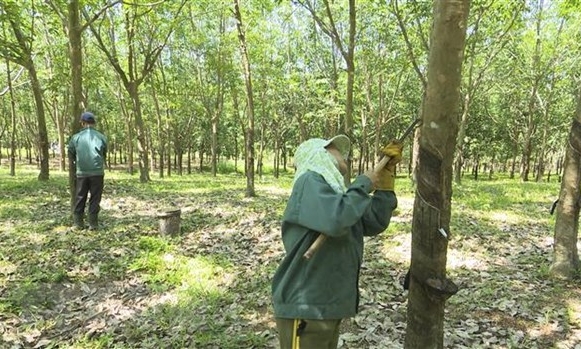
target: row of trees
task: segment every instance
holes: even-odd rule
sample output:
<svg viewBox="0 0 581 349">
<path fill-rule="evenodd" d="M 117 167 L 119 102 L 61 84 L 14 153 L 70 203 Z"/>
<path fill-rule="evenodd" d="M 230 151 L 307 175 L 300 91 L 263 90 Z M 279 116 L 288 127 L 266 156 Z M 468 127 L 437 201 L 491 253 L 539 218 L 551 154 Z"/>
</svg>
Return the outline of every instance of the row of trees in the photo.
<svg viewBox="0 0 581 349">
<path fill-rule="evenodd" d="M 419 113 L 427 81 L 428 34 L 431 24 L 431 3 L 421 1 L 341 2 L 302 0 L 275 3 L 263 0 L 250 1 L 238 8 L 232 1 L 164 1 L 152 3 L 50 0 L 44 2 L 3 0 L 0 9 L 2 28 L 0 34 L 1 54 L 4 59 L 0 127 L 0 144 L 6 149 L 30 148 L 40 163 L 40 179 L 48 179 L 48 146 L 55 139 L 63 152 L 68 136 L 77 129 L 77 117 L 84 108 L 97 113 L 114 153 L 122 154 L 132 172 L 135 153 L 138 157 L 140 180 L 148 181 L 154 159 L 160 174 L 171 172 L 170 160 L 175 158 L 181 170 L 181 157 L 198 153 L 201 160 L 206 159 L 215 175 L 219 158 L 243 157 L 254 164 L 255 148 L 259 171 L 266 153 L 274 155 L 275 172 L 297 143 L 311 136 L 330 136 L 338 132 L 347 133 L 354 141 L 355 168 L 367 167 L 380 143 L 396 136 Z M 455 180 L 460 183 L 462 170 L 484 163 L 507 166 L 524 180 L 541 179 L 564 155 L 562 151 L 578 78 L 578 47 L 578 18 L 571 1 L 558 2 L 473 0 L 468 26 L 461 87 L 459 135 L 455 153 Z"/>
</svg>

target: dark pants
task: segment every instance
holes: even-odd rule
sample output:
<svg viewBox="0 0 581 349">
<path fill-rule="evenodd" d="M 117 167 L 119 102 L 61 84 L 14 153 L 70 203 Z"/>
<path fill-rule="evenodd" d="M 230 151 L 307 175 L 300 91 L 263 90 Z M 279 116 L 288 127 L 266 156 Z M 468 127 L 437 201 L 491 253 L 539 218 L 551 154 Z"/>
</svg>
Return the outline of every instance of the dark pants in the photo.
<svg viewBox="0 0 581 349">
<path fill-rule="evenodd" d="M 88 214 L 97 214 L 100 210 L 100 204 L 104 183 L 104 177 L 102 174 L 101 176 L 79 177 L 76 178 L 76 196 L 74 208 L 74 214 L 83 214 L 85 210 L 85 207 L 88 195 L 90 192 Z"/>
<path fill-rule="evenodd" d="M 288 319 L 276 318 L 276 323 L 279 334 L 280 349 L 336 349 L 338 345 L 340 324 L 342 320 L 308 320 Z"/>
</svg>

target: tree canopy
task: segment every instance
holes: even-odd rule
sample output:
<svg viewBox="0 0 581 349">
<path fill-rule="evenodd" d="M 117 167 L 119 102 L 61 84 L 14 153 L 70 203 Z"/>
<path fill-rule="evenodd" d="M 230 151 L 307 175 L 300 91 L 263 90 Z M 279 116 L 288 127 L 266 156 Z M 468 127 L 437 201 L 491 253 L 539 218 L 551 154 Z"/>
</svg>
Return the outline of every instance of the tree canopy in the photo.
<svg viewBox="0 0 581 349">
<path fill-rule="evenodd" d="M 328 137 L 348 129 L 354 143 L 354 167 L 367 168 L 379 144 L 397 136 L 419 112 L 424 91 L 432 16 L 429 4 L 418 1 L 356 2 L 354 23 L 347 3 L 302 1 L 276 2 L 253 0 L 240 5 L 253 84 L 256 154 L 258 172 L 263 162 L 273 158 L 274 164 L 285 166 L 290 151 L 302 140 L 312 136 Z M 112 162 L 127 164 L 133 172 L 133 154 L 138 155 L 142 181 L 148 179 L 149 171 L 165 163 L 166 173 L 210 166 L 214 173 L 221 160 L 243 158 L 248 109 L 234 8 L 230 1 L 164 1 L 149 3 L 79 1 L 82 30 L 82 93 L 85 108 L 94 112 L 111 141 Z M 464 171 L 476 168 L 513 170 L 524 180 L 541 179 L 558 171 L 578 84 L 579 20 L 576 1 L 515 1 L 473 0 L 468 25 L 461 87 L 460 130 L 455 161 L 456 181 Z M 0 54 L 4 59 L 0 81 L 3 93 L 0 108 L 0 144 L 5 153 L 10 147 L 9 126 L 15 113 L 15 144 L 18 156 L 43 161 L 50 143 L 65 142 L 78 115 L 71 115 L 71 92 L 67 4 L 63 1 L 23 1 L 3 1 L 1 7 Z M 348 55 L 351 25 L 354 29 L 352 57 Z M 348 94 L 350 69 L 353 69 L 352 96 Z M 14 94 L 7 94 L 9 78 Z"/>
</svg>

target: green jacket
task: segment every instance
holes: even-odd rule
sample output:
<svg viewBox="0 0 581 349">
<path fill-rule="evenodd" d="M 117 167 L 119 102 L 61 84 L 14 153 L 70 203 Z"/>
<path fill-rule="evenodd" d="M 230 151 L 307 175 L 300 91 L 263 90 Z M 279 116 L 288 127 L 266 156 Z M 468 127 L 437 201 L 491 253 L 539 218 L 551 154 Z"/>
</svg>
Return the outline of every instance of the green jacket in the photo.
<svg viewBox="0 0 581 349">
<path fill-rule="evenodd" d="M 79 132 L 72 136 L 68 146 L 68 154 L 70 161 L 73 161 L 76 165 L 76 173 L 77 177 L 84 177 L 104 175 L 104 165 L 106 157 L 107 147 L 107 140 L 105 136 L 92 127 L 86 127 Z"/>
<path fill-rule="evenodd" d="M 349 186 L 345 194 L 337 194 L 327 183 L 322 176 L 314 172 L 308 172 L 298 178 L 294 186 L 282 219 L 282 237 L 286 254 L 273 277 L 272 292 L 275 316 L 280 318 L 329 320 L 350 317 L 356 314 L 359 301 L 358 280 L 363 254 L 363 236 L 377 235 L 387 228 L 393 211 L 397 206 L 397 201 L 394 191 L 377 191 L 372 195 L 367 194 L 372 190 L 372 183 L 368 177 L 360 176 Z M 302 256 L 321 232 L 329 237 L 308 261 Z"/>
</svg>

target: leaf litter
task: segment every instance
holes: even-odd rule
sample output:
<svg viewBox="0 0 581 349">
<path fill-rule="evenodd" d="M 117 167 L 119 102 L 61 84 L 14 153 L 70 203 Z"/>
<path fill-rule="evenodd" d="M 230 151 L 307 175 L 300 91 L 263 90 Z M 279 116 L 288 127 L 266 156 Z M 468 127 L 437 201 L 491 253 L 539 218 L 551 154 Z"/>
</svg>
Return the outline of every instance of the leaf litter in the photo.
<svg viewBox="0 0 581 349">
<path fill-rule="evenodd" d="M 0 233 L 0 342 L 11 348 L 51 348 L 66 345 L 77 348 L 91 348 L 97 341 L 104 347 L 143 348 L 171 347 L 206 348 L 276 348 L 276 336 L 269 291 L 272 274 L 283 254 L 279 233 L 279 222 L 289 190 L 260 187 L 256 198 L 244 198 L 242 193 L 229 190 L 182 194 L 178 191 L 159 193 L 135 190 L 121 182 L 109 185 L 116 194 L 103 200 L 104 229 L 97 233 L 88 231 L 74 232 L 66 228 L 67 201 L 48 193 L 50 204 L 40 200 L 34 209 L 43 229 L 36 229 L 34 221 L 23 214 L 4 219 Z M 444 328 L 445 348 L 581 348 L 581 291 L 577 284 L 548 279 L 547 273 L 552 251 L 552 229 L 546 219 L 494 220 L 466 211 L 454 211 L 451 241 L 448 252 L 448 276 L 460 286 L 460 291 L 447 302 Z M 361 304 L 359 315 L 343 322 L 339 348 L 403 348 L 406 323 L 407 292 L 402 289 L 401 282 L 409 264 L 413 197 L 402 195 L 393 226 L 384 235 L 366 240 L 365 258 L 360 280 Z M 178 266 L 184 259 L 202 257 L 218 263 L 208 275 L 216 278 L 211 286 L 201 286 L 190 298 L 186 285 L 151 282 L 139 269 L 132 270 L 129 265 L 138 255 L 136 241 L 148 236 L 158 237 L 156 212 L 166 207 L 179 207 L 182 211 L 182 234 L 167 239 L 175 248 L 162 256 L 165 264 Z"/>
</svg>

